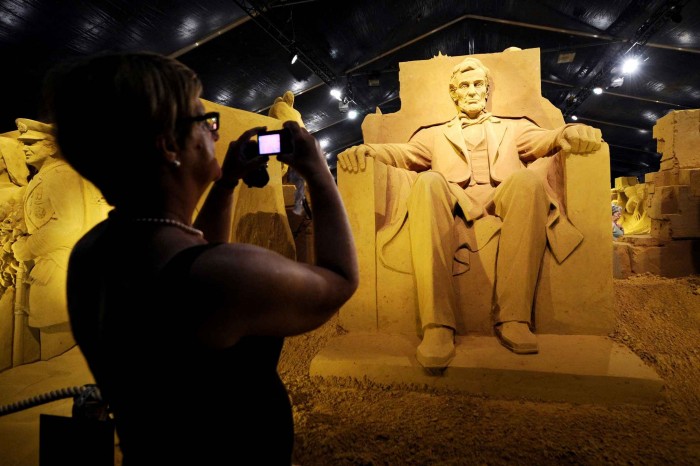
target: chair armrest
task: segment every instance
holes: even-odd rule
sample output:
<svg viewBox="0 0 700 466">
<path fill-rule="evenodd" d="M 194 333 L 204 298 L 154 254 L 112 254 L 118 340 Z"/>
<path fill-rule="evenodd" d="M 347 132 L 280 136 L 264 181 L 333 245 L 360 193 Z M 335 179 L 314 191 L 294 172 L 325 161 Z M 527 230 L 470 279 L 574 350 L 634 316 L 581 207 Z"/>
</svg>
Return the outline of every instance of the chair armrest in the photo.
<svg viewBox="0 0 700 466">
<path fill-rule="evenodd" d="M 610 213 L 610 166 L 608 145 L 604 143 L 598 151 L 585 155 L 565 155 L 563 161 L 563 173 L 566 209 L 566 213 L 570 221 L 583 235 L 583 240 L 564 262 L 558 264 L 550 257 L 546 257 L 541 270 L 536 301 L 537 328 L 540 333 L 606 335 L 614 328 L 614 318 L 612 284 L 612 239 Z"/>
<path fill-rule="evenodd" d="M 340 324 L 349 331 L 376 331 L 377 320 L 376 307 L 376 207 L 377 191 L 375 185 L 377 166 L 382 170 L 382 162 L 377 162 L 372 158 L 366 158 L 366 170 L 358 172 L 348 172 L 339 167 L 337 175 L 338 186 L 352 230 L 357 251 L 359 269 L 361 280 L 356 292 L 340 311 Z"/>
</svg>

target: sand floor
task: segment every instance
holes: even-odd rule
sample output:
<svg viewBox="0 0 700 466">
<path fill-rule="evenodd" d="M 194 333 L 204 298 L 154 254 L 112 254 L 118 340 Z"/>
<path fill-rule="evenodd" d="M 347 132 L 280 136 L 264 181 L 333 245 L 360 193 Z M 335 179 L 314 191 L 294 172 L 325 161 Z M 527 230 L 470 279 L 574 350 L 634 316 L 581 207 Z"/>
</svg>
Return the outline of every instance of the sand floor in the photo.
<svg viewBox="0 0 700 466">
<path fill-rule="evenodd" d="M 474 395 L 416 387 L 382 386 L 349 379 L 331 381 L 308 376 L 309 363 L 328 339 L 343 332 L 334 319 L 312 333 L 287 339 L 279 370 L 287 385 L 293 404 L 296 427 L 295 465 L 599 465 L 700 465 L 700 276 L 672 279 L 643 275 L 615 281 L 617 324 L 612 338 L 628 347 L 661 376 L 665 384 L 660 400 L 654 404 L 623 404 L 612 406 L 503 399 L 484 394 Z M 75 349 L 49 361 L 25 365 L 0 373 L 0 405 L 7 405 L 51 390 L 93 382 L 79 351 Z M 38 466 L 39 413 L 71 416 L 71 397 L 0 417 L 0 464 L 4 466 Z M 116 448 L 115 465 L 122 464 Z"/>
</svg>

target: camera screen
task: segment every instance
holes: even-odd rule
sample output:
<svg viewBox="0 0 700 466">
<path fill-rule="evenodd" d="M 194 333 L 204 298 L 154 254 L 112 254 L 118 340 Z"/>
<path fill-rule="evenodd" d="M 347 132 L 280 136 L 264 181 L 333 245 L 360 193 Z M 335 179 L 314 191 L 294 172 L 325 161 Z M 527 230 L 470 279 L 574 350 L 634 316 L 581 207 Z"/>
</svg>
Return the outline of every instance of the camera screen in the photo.
<svg viewBox="0 0 700 466">
<path fill-rule="evenodd" d="M 280 133 L 274 134 L 267 134 L 259 135 L 258 140 L 259 154 L 262 155 L 279 154 L 281 150 Z"/>
</svg>

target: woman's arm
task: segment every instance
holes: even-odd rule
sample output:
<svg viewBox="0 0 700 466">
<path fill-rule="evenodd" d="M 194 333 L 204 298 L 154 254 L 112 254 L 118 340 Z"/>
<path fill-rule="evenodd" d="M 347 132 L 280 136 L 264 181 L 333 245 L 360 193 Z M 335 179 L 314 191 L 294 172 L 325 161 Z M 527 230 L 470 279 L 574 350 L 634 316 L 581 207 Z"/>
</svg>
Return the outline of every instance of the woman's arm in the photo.
<svg viewBox="0 0 700 466">
<path fill-rule="evenodd" d="M 226 242 L 230 240 L 233 211 L 233 193 L 240 179 L 247 173 L 258 168 L 268 160 L 268 156 L 256 157 L 245 160 L 244 151 L 250 151 L 252 142 L 249 140 L 252 136 L 265 129 L 265 127 L 257 127 L 244 132 L 237 140 L 230 143 L 222 166 L 222 175 L 220 179 L 214 182 L 194 223 L 195 227 L 203 231 L 206 239 L 210 242 Z"/>
<path fill-rule="evenodd" d="M 326 322 L 355 292 L 359 278 L 355 246 L 347 217 L 334 179 L 315 139 L 295 122 L 287 122 L 283 125 L 292 132 L 295 148 L 293 154 L 279 154 L 278 159 L 294 168 L 306 181 L 309 191 L 314 220 L 315 261 L 313 265 L 295 262 L 267 249 L 245 244 L 226 244 L 210 250 L 197 260 L 193 271 L 215 308 L 201 329 L 200 336 L 205 343 L 218 347 L 231 346 L 243 335 L 269 335 L 284 336 L 300 334 L 314 329 Z"/>
</svg>

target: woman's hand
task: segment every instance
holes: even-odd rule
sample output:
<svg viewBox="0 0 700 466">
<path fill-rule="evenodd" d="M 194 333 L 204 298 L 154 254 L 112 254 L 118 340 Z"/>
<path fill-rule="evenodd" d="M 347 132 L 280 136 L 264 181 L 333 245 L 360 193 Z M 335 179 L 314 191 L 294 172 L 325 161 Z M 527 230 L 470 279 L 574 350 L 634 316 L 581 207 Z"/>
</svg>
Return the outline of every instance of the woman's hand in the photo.
<svg viewBox="0 0 700 466">
<path fill-rule="evenodd" d="M 259 168 L 267 163 L 270 158 L 266 155 L 262 156 L 258 155 L 257 147 L 257 143 L 251 140 L 252 137 L 266 130 L 265 126 L 248 129 L 237 140 L 230 143 L 222 165 L 222 177 L 216 182 L 226 187 L 234 188 L 245 175 Z"/>
<path fill-rule="evenodd" d="M 323 170 L 330 173 L 327 163 L 318 142 L 306 129 L 301 127 L 297 122 L 290 120 L 283 123 L 283 127 L 287 129 L 291 132 L 294 145 L 294 149 L 292 153 L 288 154 L 279 154 L 277 157 L 279 161 L 287 164 L 293 168 L 306 180 Z"/>
</svg>

